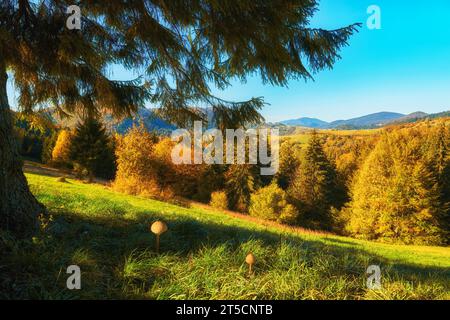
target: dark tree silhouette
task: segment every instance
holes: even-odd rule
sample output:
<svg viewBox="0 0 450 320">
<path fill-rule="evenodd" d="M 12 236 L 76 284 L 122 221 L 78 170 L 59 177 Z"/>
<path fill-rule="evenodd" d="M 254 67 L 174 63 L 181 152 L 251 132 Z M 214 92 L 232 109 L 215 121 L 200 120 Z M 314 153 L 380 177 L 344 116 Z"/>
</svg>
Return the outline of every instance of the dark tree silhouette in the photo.
<svg viewBox="0 0 450 320">
<path fill-rule="evenodd" d="M 70 159 L 79 166 L 81 170 L 86 170 L 89 180 L 92 181 L 94 176 L 106 179 L 110 179 L 114 178 L 115 172 L 115 156 L 112 141 L 108 135 L 105 128 L 101 122 L 94 118 L 86 118 L 76 126 L 75 132 L 70 145 Z"/>
</svg>

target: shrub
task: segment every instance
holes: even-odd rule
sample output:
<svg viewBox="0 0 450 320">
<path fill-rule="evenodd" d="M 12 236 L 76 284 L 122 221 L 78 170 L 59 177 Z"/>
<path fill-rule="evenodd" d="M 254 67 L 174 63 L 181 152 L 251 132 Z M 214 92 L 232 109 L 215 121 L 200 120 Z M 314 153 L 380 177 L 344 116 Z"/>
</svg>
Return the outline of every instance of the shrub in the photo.
<svg viewBox="0 0 450 320">
<path fill-rule="evenodd" d="M 216 191 L 212 193 L 211 196 L 210 206 L 212 206 L 212 207 L 225 210 L 228 209 L 228 201 L 227 196 L 225 191 Z"/>
<path fill-rule="evenodd" d="M 255 193 L 251 195 L 249 212 L 251 216 L 259 217 L 264 219 L 290 224 L 294 224 L 298 218 L 298 212 L 292 205 L 287 203 L 287 197 L 285 191 L 280 188 L 276 183 L 273 183 L 268 186 L 261 188 Z"/>
<path fill-rule="evenodd" d="M 298 221 L 299 213 L 296 208 L 292 205 L 291 204 L 287 204 L 282 210 L 280 214 L 279 218 L 277 221 L 281 223 L 293 225 L 297 223 Z"/>
</svg>

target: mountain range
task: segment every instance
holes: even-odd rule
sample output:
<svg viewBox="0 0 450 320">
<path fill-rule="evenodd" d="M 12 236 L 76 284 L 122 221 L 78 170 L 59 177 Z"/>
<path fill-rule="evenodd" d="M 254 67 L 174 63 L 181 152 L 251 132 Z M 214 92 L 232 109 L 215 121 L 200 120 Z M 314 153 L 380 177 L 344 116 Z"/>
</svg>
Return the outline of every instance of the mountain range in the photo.
<svg viewBox="0 0 450 320">
<path fill-rule="evenodd" d="M 383 112 L 375 113 L 351 119 L 328 122 L 318 119 L 305 117 L 287 120 L 276 123 L 270 123 L 271 127 L 287 126 L 292 127 L 300 127 L 322 129 L 356 129 L 375 128 L 390 124 L 412 122 L 426 118 L 449 117 L 450 111 L 433 114 L 429 114 L 419 111 L 407 115 L 399 113 L 389 112 Z M 123 134 L 135 124 L 143 123 L 149 131 L 156 131 L 162 134 L 168 134 L 177 127 L 158 117 L 152 109 L 143 108 L 133 117 L 120 120 L 116 120 L 110 115 L 103 115 L 103 122 L 109 130 Z M 74 127 L 81 119 L 76 116 L 68 118 L 60 118 L 54 109 L 47 109 L 46 113 L 51 119 L 55 123 L 62 127 Z M 205 110 L 210 123 L 213 116 L 211 110 Z M 211 122 L 208 127 L 212 126 Z"/>
<path fill-rule="evenodd" d="M 435 114 L 429 114 L 419 111 L 407 115 L 393 112 L 380 112 L 345 120 L 339 120 L 328 122 L 314 118 L 302 117 L 302 118 L 286 120 L 279 122 L 281 124 L 291 126 L 298 126 L 310 128 L 325 129 L 351 129 L 374 128 L 390 124 L 412 122 L 426 118 L 431 118 L 449 116 L 450 112 L 448 111 Z"/>
</svg>

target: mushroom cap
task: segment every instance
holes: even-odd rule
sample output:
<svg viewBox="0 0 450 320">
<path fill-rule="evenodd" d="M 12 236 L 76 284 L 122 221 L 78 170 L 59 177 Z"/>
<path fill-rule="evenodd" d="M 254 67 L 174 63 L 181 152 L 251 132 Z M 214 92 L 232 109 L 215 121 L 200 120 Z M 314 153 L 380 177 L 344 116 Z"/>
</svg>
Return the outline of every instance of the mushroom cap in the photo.
<svg viewBox="0 0 450 320">
<path fill-rule="evenodd" d="M 157 235 L 160 235 L 167 231 L 167 226 L 164 222 L 160 221 L 155 221 L 151 226 L 151 232 L 152 232 Z"/>
<path fill-rule="evenodd" d="M 249 253 L 246 257 L 245 262 L 250 265 L 254 264 L 255 262 L 255 256 L 251 253 Z"/>
</svg>

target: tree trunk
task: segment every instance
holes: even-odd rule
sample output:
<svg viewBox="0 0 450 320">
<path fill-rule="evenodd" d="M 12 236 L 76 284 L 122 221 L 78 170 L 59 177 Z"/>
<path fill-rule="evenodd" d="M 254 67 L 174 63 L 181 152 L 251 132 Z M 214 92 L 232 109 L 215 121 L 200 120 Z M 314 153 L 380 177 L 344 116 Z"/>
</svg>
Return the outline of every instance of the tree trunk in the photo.
<svg viewBox="0 0 450 320">
<path fill-rule="evenodd" d="M 22 161 L 19 155 L 18 146 L 13 129 L 13 118 L 8 104 L 7 91 L 7 74 L 5 65 L 0 62 L 0 229 L 8 230 L 17 236 L 26 236 L 38 229 L 38 215 L 47 213 L 45 207 L 39 203 L 30 191 L 25 177 L 22 171 Z"/>
</svg>

